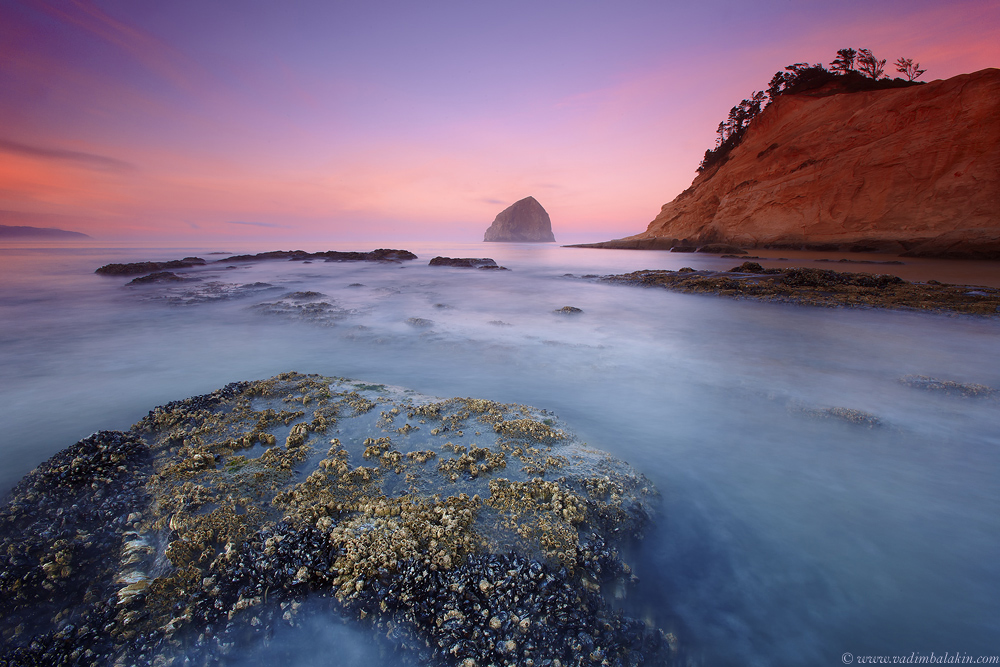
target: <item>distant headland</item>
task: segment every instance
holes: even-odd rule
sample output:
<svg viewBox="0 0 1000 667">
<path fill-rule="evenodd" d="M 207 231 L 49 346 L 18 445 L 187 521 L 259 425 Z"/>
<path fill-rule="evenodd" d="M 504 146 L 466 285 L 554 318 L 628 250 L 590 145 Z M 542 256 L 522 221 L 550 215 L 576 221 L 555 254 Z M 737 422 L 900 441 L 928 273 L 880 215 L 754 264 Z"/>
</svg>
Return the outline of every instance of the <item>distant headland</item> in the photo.
<svg viewBox="0 0 1000 667">
<path fill-rule="evenodd" d="M 54 228 L 42 228 L 27 226 L 18 226 L 0 225 L 0 240 L 41 240 L 45 239 L 58 240 L 79 240 L 93 238 L 86 234 Z"/>
<path fill-rule="evenodd" d="M 852 70 L 834 74 L 819 66 L 790 65 L 785 80 L 772 80 L 771 103 L 761 110 L 764 92 L 734 107 L 728 122 L 720 124 L 719 142 L 706 155 L 691 186 L 667 203 L 641 234 L 582 247 L 665 249 L 723 243 L 738 246 L 834 251 L 879 251 L 911 256 L 983 259 L 1000 259 L 1000 124 L 1000 70 L 992 68 L 922 84 L 907 80 L 864 77 Z"/>
</svg>

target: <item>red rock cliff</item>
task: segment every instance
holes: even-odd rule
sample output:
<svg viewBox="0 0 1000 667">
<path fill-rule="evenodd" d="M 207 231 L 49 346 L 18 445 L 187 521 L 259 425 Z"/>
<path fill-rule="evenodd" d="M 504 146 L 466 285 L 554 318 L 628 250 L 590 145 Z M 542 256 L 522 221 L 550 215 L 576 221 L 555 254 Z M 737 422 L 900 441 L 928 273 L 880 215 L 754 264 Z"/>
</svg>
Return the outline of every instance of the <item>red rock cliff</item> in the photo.
<svg viewBox="0 0 1000 667">
<path fill-rule="evenodd" d="M 1000 258 L 1000 69 L 985 70 L 903 89 L 833 94 L 822 91 L 780 97 L 753 122 L 743 140 L 724 162 L 700 173 L 689 188 L 663 207 L 644 233 L 628 238 L 663 247 L 672 239 L 685 239 L 694 244 L 721 242 L 745 246 L 890 251 L 916 255 Z"/>
</svg>

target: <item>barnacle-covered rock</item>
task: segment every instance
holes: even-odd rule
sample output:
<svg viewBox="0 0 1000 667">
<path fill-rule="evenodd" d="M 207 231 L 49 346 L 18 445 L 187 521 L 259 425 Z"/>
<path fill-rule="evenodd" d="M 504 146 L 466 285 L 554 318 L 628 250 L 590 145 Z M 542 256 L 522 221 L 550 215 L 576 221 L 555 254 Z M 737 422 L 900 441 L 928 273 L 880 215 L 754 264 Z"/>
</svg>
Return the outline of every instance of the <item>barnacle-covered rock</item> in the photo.
<svg viewBox="0 0 1000 667">
<path fill-rule="evenodd" d="M 0 571 L 0 592 L 7 601 L 0 628 L 4 639 L 0 662 L 61 664 L 182 664 L 187 658 L 200 663 L 264 639 L 277 627 L 298 624 L 306 610 L 326 609 L 373 628 L 373 635 L 417 664 L 574 664 L 579 655 L 596 664 L 670 664 L 677 656 L 666 636 L 612 607 L 602 590 L 625 591 L 633 578 L 620 550 L 642 534 L 655 492 L 643 477 L 623 463 L 579 443 L 548 414 L 523 406 L 469 398 L 438 400 L 383 385 L 368 385 L 345 379 L 286 373 L 264 381 L 235 383 L 211 394 L 173 402 L 153 410 L 127 433 L 101 433 L 70 447 L 24 479 L 0 513 L 4 562 Z"/>
<path fill-rule="evenodd" d="M 642 270 L 620 275 L 605 276 L 602 280 L 606 282 L 647 287 L 658 287 L 686 293 L 711 294 L 740 299 L 749 299 L 825 307 L 880 308 L 963 313 L 993 317 L 1000 315 L 1000 289 L 992 287 L 944 284 L 933 280 L 923 283 L 906 281 L 894 275 L 842 272 L 813 268 L 764 268 L 758 263 L 748 261 L 727 271 L 697 270 L 685 267 L 677 271 L 665 270 Z"/>
<path fill-rule="evenodd" d="M 951 380 L 944 380 L 921 375 L 908 375 L 899 379 L 900 383 L 910 387 L 921 389 L 927 391 L 967 397 L 988 397 L 998 395 L 998 390 L 985 385 L 970 383 L 962 383 Z"/>
</svg>

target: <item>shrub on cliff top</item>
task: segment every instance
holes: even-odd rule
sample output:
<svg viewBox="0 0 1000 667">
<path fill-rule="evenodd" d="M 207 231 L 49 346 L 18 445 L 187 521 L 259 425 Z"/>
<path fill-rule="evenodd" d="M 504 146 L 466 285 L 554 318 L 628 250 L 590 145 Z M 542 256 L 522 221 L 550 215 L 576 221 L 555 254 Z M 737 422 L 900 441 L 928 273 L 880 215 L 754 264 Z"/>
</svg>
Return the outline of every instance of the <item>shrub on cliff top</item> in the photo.
<svg viewBox="0 0 1000 667">
<path fill-rule="evenodd" d="M 900 58 L 895 62 L 897 70 L 908 78 L 890 78 L 883 76 L 886 59 L 876 59 L 869 49 L 839 49 L 829 71 L 821 64 L 795 63 L 774 74 L 765 91 L 755 91 L 749 99 L 744 99 L 730 110 L 728 118 L 719 124 L 716 130 L 717 135 L 715 147 L 706 151 L 697 171 L 701 173 L 710 167 L 724 162 L 731 150 L 741 142 L 752 120 L 779 96 L 799 94 L 822 89 L 825 94 L 839 94 L 904 87 L 921 83 L 915 80 L 926 72 L 910 59 Z"/>
</svg>

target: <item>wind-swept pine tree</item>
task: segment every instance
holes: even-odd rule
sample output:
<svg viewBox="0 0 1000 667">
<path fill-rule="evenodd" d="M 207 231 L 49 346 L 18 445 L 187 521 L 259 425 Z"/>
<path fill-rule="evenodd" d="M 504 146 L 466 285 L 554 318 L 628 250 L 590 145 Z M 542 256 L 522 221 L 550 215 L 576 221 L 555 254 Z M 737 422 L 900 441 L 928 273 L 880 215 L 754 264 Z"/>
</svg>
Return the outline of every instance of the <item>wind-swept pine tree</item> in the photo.
<svg viewBox="0 0 1000 667">
<path fill-rule="evenodd" d="M 855 49 L 845 48 L 837 51 L 837 57 L 831 63 L 831 71 L 837 72 L 844 74 L 854 70 L 854 63 L 858 53 Z"/>
<path fill-rule="evenodd" d="M 914 81 L 927 71 L 923 69 L 919 69 L 919 63 L 913 63 L 912 59 L 900 57 L 895 63 L 897 71 L 904 74 L 909 81 Z"/>
<path fill-rule="evenodd" d="M 858 69 L 864 74 L 873 80 L 877 80 L 881 78 L 883 74 L 886 61 L 885 59 L 877 60 L 869 49 L 860 49 L 858 55 Z"/>
</svg>

